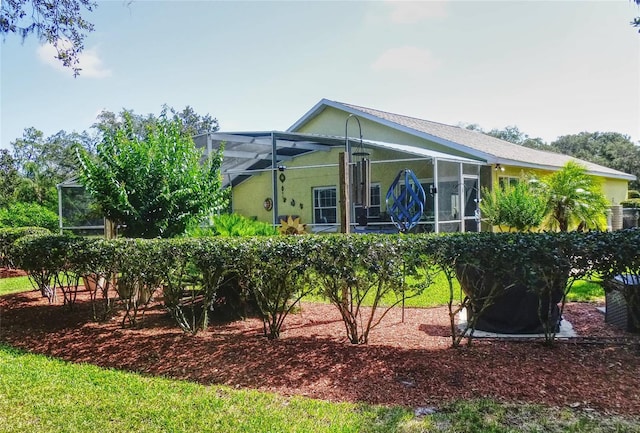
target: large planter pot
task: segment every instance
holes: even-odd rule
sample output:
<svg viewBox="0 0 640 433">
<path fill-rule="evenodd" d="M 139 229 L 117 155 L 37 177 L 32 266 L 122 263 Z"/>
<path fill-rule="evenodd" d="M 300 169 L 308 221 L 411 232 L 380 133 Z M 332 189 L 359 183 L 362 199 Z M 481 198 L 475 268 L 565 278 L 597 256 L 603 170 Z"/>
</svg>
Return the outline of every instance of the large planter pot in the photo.
<svg viewBox="0 0 640 433">
<path fill-rule="evenodd" d="M 542 282 L 536 287 L 530 287 L 514 282 L 508 278 L 497 279 L 487 272 L 481 272 L 475 268 L 459 266 L 456 270 L 457 276 L 463 291 L 471 300 L 469 314 L 480 312 L 474 329 L 490 332 L 506 334 L 535 334 L 544 332 L 544 323 L 548 321 L 558 331 L 561 318 L 558 303 L 562 300 L 563 290 L 558 289 L 552 292 L 550 299 L 541 300 L 539 295 Z M 492 291 L 500 294 L 494 298 L 493 302 L 485 307 L 486 298 Z M 516 270 L 506 275 L 519 275 Z M 557 287 L 565 287 L 560 283 Z"/>
<path fill-rule="evenodd" d="M 640 333 L 640 276 L 626 274 L 622 275 L 618 275 L 609 280 L 605 280 L 604 285 L 606 300 L 605 322 L 633 333 Z"/>
</svg>

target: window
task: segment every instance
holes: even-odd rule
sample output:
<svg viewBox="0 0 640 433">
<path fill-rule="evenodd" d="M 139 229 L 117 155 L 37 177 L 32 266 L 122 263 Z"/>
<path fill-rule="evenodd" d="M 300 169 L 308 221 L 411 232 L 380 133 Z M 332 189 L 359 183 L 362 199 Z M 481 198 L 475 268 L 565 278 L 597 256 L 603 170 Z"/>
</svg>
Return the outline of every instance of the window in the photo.
<svg viewBox="0 0 640 433">
<path fill-rule="evenodd" d="M 508 185 L 513 188 L 520 180 L 521 179 L 517 177 L 505 176 L 501 176 L 498 178 L 500 187 L 503 189 Z"/>
<path fill-rule="evenodd" d="M 337 192 L 336 187 L 323 187 L 319 188 L 313 188 L 314 218 L 314 224 L 333 224 L 337 223 Z"/>
<path fill-rule="evenodd" d="M 368 218 L 373 219 L 379 219 L 381 211 L 381 191 L 380 184 L 372 184 L 370 187 L 370 205 L 367 210 L 367 214 Z M 355 214 L 358 215 L 358 210 L 362 208 L 358 205 L 355 209 Z"/>
</svg>

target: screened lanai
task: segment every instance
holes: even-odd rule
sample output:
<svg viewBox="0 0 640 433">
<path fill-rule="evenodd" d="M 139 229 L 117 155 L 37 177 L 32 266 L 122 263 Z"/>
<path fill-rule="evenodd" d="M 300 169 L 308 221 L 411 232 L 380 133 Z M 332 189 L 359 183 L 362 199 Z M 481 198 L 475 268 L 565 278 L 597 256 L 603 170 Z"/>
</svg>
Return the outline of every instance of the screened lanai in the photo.
<svg viewBox="0 0 640 433">
<path fill-rule="evenodd" d="M 424 211 L 414 231 L 447 232 L 480 230 L 479 202 L 481 186 L 490 186 L 491 168 L 485 162 L 448 154 L 416 146 L 355 138 L 336 136 L 270 131 L 265 132 L 212 133 L 194 137 L 197 146 L 212 152 L 224 145 L 224 159 L 222 170 L 225 186 L 232 186 L 232 207 L 235 212 L 279 225 L 280 220 L 290 215 L 300 217 L 311 232 L 358 231 L 394 231 L 396 227 L 386 211 L 385 199 L 394 177 L 401 170 L 412 169 L 425 192 Z M 349 153 L 348 163 L 352 185 L 357 161 L 364 153 L 370 161 L 370 202 L 365 210 L 367 218 L 357 218 L 363 211 L 355 197 L 356 191 L 348 191 L 351 196 L 347 231 L 341 226 L 340 207 L 345 192 L 341 180 L 339 153 Z M 289 198 L 292 188 L 282 179 L 295 178 L 294 188 L 297 200 Z M 310 204 L 311 209 L 304 209 L 303 203 Z"/>
</svg>

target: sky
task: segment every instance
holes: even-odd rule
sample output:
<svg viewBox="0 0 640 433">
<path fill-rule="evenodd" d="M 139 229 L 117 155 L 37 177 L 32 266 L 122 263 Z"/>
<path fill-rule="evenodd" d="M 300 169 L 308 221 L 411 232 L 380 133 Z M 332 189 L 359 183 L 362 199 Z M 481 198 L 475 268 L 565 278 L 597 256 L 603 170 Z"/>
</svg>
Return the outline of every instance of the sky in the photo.
<svg viewBox="0 0 640 433">
<path fill-rule="evenodd" d="M 96 26 L 86 39 L 79 78 L 53 58 L 52 48 L 31 37 L 23 41 L 13 34 L 0 41 L 0 148 L 11 148 L 11 142 L 21 137 L 25 128 L 34 127 L 51 136 L 62 129 L 67 132 L 89 130 L 101 110 L 159 114 L 163 103 L 180 110 L 189 104 L 199 114 L 208 114 L 218 119 L 221 131 L 253 131 L 286 130 L 323 98 L 453 125 L 477 124 L 486 130 L 514 125 L 532 137 L 540 137 L 549 143 L 561 135 L 600 131 L 621 132 L 640 144 L 640 33 L 628 24 L 640 11 L 639 7 L 627 0 L 579 1 L 210 1 L 98 1 L 98 8 L 83 16 Z"/>
</svg>

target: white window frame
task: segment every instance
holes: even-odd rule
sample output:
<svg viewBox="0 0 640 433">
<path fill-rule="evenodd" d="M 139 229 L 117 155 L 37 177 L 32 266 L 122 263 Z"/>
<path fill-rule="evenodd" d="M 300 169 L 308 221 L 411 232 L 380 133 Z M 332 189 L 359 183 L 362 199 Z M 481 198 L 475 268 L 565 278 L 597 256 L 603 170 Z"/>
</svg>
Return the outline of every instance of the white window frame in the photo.
<svg viewBox="0 0 640 433">
<path fill-rule="evenodd" d="M 312 187 L 313 207 L 313 224 L 338 224 L 338 207 L 337 186 L 326 186 L 324 187 Z M 334 190 L 335 204 L 332 206 L 317 206 L 317 200 L 316 194 L 324 191 L 328 191 L 330 190 Z M 316 221 L 316 211 L 320 210 L 322 214 L 322 209 L 333 209 L 335 212 L 335 221 Z"/>
</svg>

